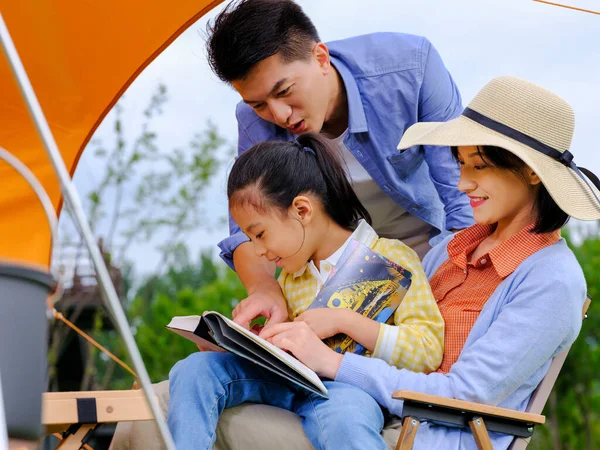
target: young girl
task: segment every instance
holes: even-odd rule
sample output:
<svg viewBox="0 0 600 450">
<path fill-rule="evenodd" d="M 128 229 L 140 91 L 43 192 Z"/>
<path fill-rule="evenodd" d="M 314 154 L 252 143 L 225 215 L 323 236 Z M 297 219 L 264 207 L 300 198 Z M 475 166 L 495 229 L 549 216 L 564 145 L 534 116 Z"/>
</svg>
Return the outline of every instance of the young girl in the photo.
<svg viewBox="0 0 600 450">
<path fill-rule="evenodd" d="M 303 323 L 322 339 L 341 333 L 347 334 L 367 349 L 371 357 L 379 358 L 396 367 L 426 373 L 437 369 L 441 361 L 444 325 L 416 252 L 396 240 L 379 238 L 370 225 L 369 215 L 352 190 L 339 157 L 326 140 L 315 135 L 302 135 L 294 142 L 265 142 L 257 145 L 240 156 L 233 166 L 228 183 L 229 206 L 233 218 L 254 244 L 256 253 L 283 268 L 278 280 L 288 304 L 289 317 Z M 325 381 L 330 399 L 325 400 L 300 388 L 246 360 L 229 353 L 199 352 L 177 363 L 170 373 L 170 397 L 168 423 L 178 449 L 211 449 L 215 441 L 217 422 L 221 411 L 244 402 L 262 403 L 293 411 L 301 417 L 306 434 L 316 449 L 333 448 L 344 440 L 344 448 L 369 449 L 387 448 L 380 434 L 383 424 L 382 410 L 371 397 L 361 390 L 342 383 Z M 350 310 L 322 308 L 306 311 L 351 239 L 356 240 L 412 272 L 412 284 L 389 324 L 381 324 Z"/>
</svg>

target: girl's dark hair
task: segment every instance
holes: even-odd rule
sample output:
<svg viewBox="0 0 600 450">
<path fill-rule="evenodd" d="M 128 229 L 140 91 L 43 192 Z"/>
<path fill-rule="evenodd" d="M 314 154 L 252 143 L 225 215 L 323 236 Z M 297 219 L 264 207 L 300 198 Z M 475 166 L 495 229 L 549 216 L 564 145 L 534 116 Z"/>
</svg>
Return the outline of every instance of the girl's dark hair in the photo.
<svg viewBox="0 0 600 450">
<path fill-rule="evenodd" d="M 316 134 L 308 133 L 302 135 L 295 141 L 268 141 L 257 144 L 239 156 L 233 166 L 228 179 L 227 192 L 230 205 L 236 203 L 249 204 L 261 211 L 274 207 L 283 212 L 291 206 L 295 197 L 304 193 L 311 193 L 319 199 L 326 213 L 338 224 L 345 229 L 352 230 L 361 217 L 371 224 L 370 215 L 357 197 L 346 175 L 341 156 L 328 140 Z"/>
<path fill-rule="evenodd" d="M 208 38 L 207 43 L 208 62 L 213 71 L 221 80 L 229 83 L 244 79 L 256 64 L 278 52 L 285 63 L 299 60 L 309 60 L 315 43 L 321 41 L 314 25 L 298 4 L 291 0 L 239 0 L 229 4 L 207 27 Z"/>
<path fill-rule="evenodd" d="M 540 183 L 538 192 L 535 200 L 534 207 L 537 213 L 536 221 L 532 232 L 539 234 L 551 232 L 559 229 L 567 223 L 571 217 L 563 211 L 552 198 L 544 185 Z M 502 169 L 509 170 L 513 172 L 527 181 L 527 172 L 528 168 L 527 164 L 518 157 L 509 151 L 499 147 L 493 146 L 477 146 L 479 155 L 484 161 L 488 165 Z M 458 147 L 452 147 L 451 150 L 454 158 L 458 161 Z"/>
</svg>

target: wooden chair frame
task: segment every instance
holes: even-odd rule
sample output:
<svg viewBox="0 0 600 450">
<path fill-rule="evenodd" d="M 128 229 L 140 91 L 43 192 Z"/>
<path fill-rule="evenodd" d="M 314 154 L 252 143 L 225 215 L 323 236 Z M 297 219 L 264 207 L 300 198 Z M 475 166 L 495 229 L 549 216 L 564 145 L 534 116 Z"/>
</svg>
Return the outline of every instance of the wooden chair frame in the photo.
<svg viewBox="0 0 600 450">
<path fill-rule="evenodd" d="M 139 390 L 124 390 L 122 391 L 52 392 L 44 393 L 42 403 L 42 423 L 46 428 L 46 434 L 53 434 L 61 440 L 56 450 L 77 450 L 83 448 L 87 450 L 92 449 L 87 444 L 88 440 L 98 426 L 103 423 L 114 423 L 122 421 L 132 421 L 155 420 L 143 391 Z M 154 401 L 159 402 L 155 395 Z"/>
<path fill-rule="evenodd" d="M 488 431 L 495 431 L 512 435 L 516 437 L 509 450 L 524 450 L 528 444 L 536 425 L 545 423 L 545 418 L 541 413 L 570 349 L 566 349 L 555 357 L 548 372 L 532 396 L 527 408 L 527 412 L 523 412 L 454 399 L 408 391 L 397 391 L 393 393 L 392 398 L 404 401 L 402 417 L 402 427 L 396 450 L 409 450 L 413 448 L 415 438 L 420 422 L 428 420 L 458 426 L 469 427 L 473 435 L 479 450 L 493 450 Z M 587 311 L 591 302 L 589 295 L 583 305 L 582 319 L 587 318 Z"/>
</svg>

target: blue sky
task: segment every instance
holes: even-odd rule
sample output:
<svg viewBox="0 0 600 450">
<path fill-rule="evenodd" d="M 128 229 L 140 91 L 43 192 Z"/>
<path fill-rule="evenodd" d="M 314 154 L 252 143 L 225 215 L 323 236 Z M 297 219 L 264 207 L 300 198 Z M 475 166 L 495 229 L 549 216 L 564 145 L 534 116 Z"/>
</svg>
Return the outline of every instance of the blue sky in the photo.
<svg viewBox="0 0 600 450">
<path fill-rule="evenodd" d="M 576 116 L 576 129 L 572 149 L 578 164 L 600 173 L 599 120 L 598 106 L 600 102 L 600 16 L 555 7 L 526 0 L 483 1 L 479 0 L 421 0 L 417 2 L 394 0 L 364 1 L 350 0 L 300 0 L 300 4 L 313 20 L 325 42 L 361 34 L 379 31 L 398 31 L 426 36 L 438 50 L 460 89 L 465 105 L 487 81 L 496 76 L 511 75 L 527 79 L 557 93 L 573 106 Z M 223 7 L 219 7 L 187 30 L 142 73 L 125 94 L 124 104 L 127 109 L 128 128 L 133 130 L 150 94 L 159 82 L 167 85 L 170 99 L 156 128 L 160 138 L 159 143 L 169 148 L 185 145 L 189 137 L 202 129 L 207 120 L 211 119 L 230 142 L 235 143 L 237 136 L 234 109 L 239 97 L 232 89 L 223 84 L 211 73 L 205 58 L 203 33 L 207 21 Z M 202 209 L 213 217 L 226 215 L 225 169 L 217 175 Z M 156 266 L 158 255 L 154 249 L 160 242 L 158 237 L 153 243 L 135 244 L 129 254 L 139 273 L 148 272 Z M 90 190 L 95 170 L 93 152 L 84 153 L 75 175 L 75 184 L 83 195 Z M 223 227 L 214 231 L 200 230 L 190 235 L 187 242 L 194 253 L 201 248 L 215 248 L 217 242 L 228 233 Z M 95 134 L 98 138 L 110 139 L 112 122 L 110 114 Z M 571 0 L 570 4 L 589 9 L 600 9 L 596 0 Z"/>
</svg>

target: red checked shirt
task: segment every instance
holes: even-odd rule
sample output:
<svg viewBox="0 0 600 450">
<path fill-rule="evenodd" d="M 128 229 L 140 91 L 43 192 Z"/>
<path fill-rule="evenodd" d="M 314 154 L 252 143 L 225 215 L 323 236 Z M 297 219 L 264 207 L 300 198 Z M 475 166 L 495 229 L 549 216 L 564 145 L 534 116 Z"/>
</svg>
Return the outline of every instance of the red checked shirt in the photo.
<svg viewBox="0 0 600 450">
<path fill-rule="evenodd" d="M 468 262 L 469 256 L 473 251 L 493 230 L 493 226 L 474 225 L 458 233 L 448 244 L 447 249 L 449 257 L 437 270 L 430 281 L 432 290 L 445 323 L 444 356 L 438 372 L 447 373 L 459 357 L 466 340 L 484 305 L 503 279 L 510 275 L 525 259 L 545 247 L 556 243 L 560 237 L 560 230 L 543 234 L 532 233 L 533 223 L 475 261 Z"/>
</svg>

